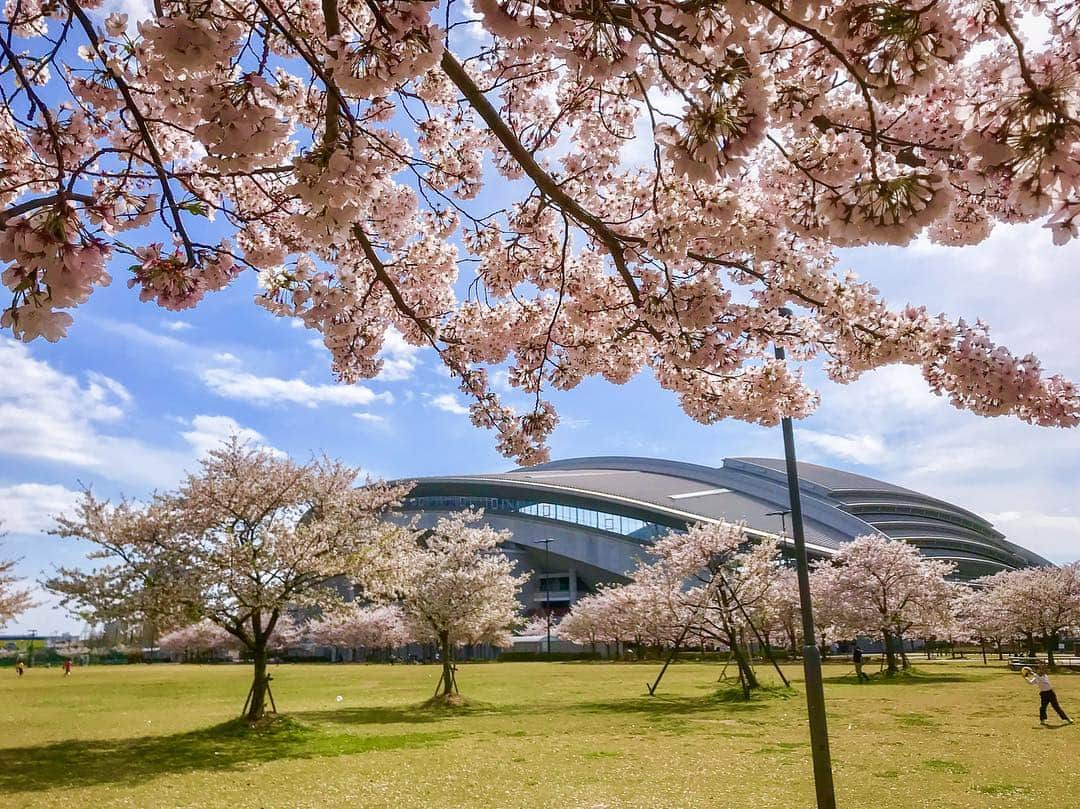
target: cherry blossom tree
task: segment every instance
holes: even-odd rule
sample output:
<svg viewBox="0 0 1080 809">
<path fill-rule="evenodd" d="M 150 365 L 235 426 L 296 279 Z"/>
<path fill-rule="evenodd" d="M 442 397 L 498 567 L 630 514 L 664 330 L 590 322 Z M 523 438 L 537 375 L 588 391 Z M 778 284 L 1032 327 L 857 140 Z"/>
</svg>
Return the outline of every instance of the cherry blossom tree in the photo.
<svg viewBox="0 0 1080 809">
<path fill-rule="evenodd" d="M 399 605 L 360 605 L 355 602 L 332 611 L 322 617 L 307 624 L 303 632 L 307 639 L 319 645 L 351 650 L 354 660 L 358 659 L 357 652 L 362 649 L 367 653 L 380 649 L 391 649 L 406 644 L 411 640 L 405 621 L 404 613 Z"/>
<path fill-rule="evenodd" d="M 684 533 L 672 532 L 658 540 L 650 551 L 656 560 L 655 567 L 666 569 L 665 578 L 675 584 L 672 594 L 682 600 L 681 618 L 691 621 L 698 636 L 726 646 L 736 664 L 745 697 L 760 686 L 750 655 L 745 651 L 756 637 L 761 641 L 759 626 L 762 611 L 767 608 L 779 565 L 779 552 L 775 543 L 764 541 L 750 544 L 742 525 L 724 522 L 717 524 L 695 524 Z"/>
<path fill-rule="evenodd" d="M 15 561 L 11 560 L 0 560 L 0 626 L 2 626 L 15 618 L 33 605 L 29 591 L 16 586 L 19 580 L 13 573 Z"/>
<path fill-rule="evenodd" d="M 0 628 L 34 605 L 29 591 L 18 586 L 19 578 L 14 575 L 16 560 L 6 560 L 0 559 Z M 0 530 L 0 541 L 7 533 Z M 0 522 L 1 530 L 4 523 Z"/>
<path fill-rule="evenodd" d="M 244 444 L 234 437 L 221 448 L 210 452 L 176 491 L 156 495 L 146 504 L 125 500 L 113 505 L 86 491 L 72 516 L 59 516 L 53 534 L 90 541 L 96 548 L 88 557 L 97 566 L 90 570 L 62 568 L 46 583 L 68 606 L 95 623 L 116 618 L 150 620 L 162 628 L 181 626 L 204 619 L 233 636 L 252 658 L 254 669 L 248 720 L 258 720 L 264 713 L 269 648 L 287 609 L 331 603 L 334 595 L 322 584 L 334 576 L 348 575 L 359 581 L 374 581 L 390 574 L 402 531 L 380 518 L 408 492 L 408 486 L 373 483 L 357 488 L 358 470 L 325 458 L 301 465 L 268 450 Z"/>
<path fill-rule="evenodd" d="M 437 643 L 441 655 L 442 673 L 435 694 L 445 701 L 452 701 L 457 689 L 453 654 L 459 645 L 481 643 L 509 646 L 510 630 L 520 622 L 518 596 L 526 577 L 513 575 L 514 563 L 498 550 L 498 544 L 509 538 L 509 532 L 495 530 L 485 525 L 477 525 L 483 513 L 470 511 L 452 514 L 441 518 L 431 530 L 415 532 L 415 543 L 400 553 L 400 574 L 393 586 L 384 589 L 384 597 L 400 601 L 411 636 L 419 641 Z"/>
<path fill-rule="evenodd" d="M 240 652 L 247 650 L 247 646 L 233 634 L 219 625 L 206 618 L 196 623 L 167 632 L 158 641 L 159 648 L 168 652 L 190 657 L 227 651 Z M 266 643 L 267 651 L 284 651 L 299 644 L 301 637 L 299 627 L 286 615 L 280 615 Z"/>
<path fill-rule="evenodd" d="M 759 625 L 769 607 L 772 588 L 778 576 L 779 556 L 775 543 L 750 543 L 741 524 L 723 522 L 714 524 L 694 524 L 686 532 L 670 531 L 648 548 L 648 556 L 630 574 L 630 584 L 609 588 L 578 602 L 563 622 L 564 635 L 573 639 L 633 638 L 640 646 L 642 640 L 659 647 L 671 647 L 690 636 L 698 641 L 726 646 L 737 666 L 745 695 L 760 686 L 749 655 L 744 651 L 749 639 L 760 636 Z"/>
<path fill-rule="evenodd" d="M 900 362 L 920 367 L 931 389 L 970 411 L 1068 427 L 1080 421 L 1080 397 L 1072 383 L 993 343 L 985 324 L 952 321 L 915 305 L 891 310 L 875 289 L 837 266 L 836 246 L 907 243 L 919 236 L 955 246 L 979 243 L 998 222 L 1042 222 L 1060 244 L 1080 228 L 1080 19 L 1073 0 L 884 0 L 877 2 L 746 0 L 475 0 L 470 14 L 460 0 L 206 0 L 156 0 L 151 19 L 101 13 L 99 0 L 26 0 L 6 6 L 0 21 L 0 158 L 0 261 L 10 298 L 0 322 L 21 340 L 62 338 L 76 309 L 118 272 L 143 299 L 169 309 L 188 308 L 243 273 L 259 273 L 262 307 L 320 332 L 343 382 L 376 375 L 388 330 L 435 352 L 472 401 L 472 421 L 497 432 L 499 450 L 526 463 L 542 460 L 557 416 L 544 391 L 571 389 L 593 375 L 621 384 L 646 368 L 702 424 L 732 417 L 767 425 L 811 413 L 818 400 L 797 371 L 771 357 L 774 342 L 799 362 L 823 355 L 830 378 L 844 383 L 875 367 Z M 521 414 L 506 407 L 487 380 L 497 366 L 534 404 Z M 1050 32 L 1044 43 L 1026 35 L 1028 20 Z"/>
<path fill-rule="evenodd" d="M 158 641 L 159 648 L 172 654 L 179 654 L 189 658 L 229 650 L 236 650 L 239 643 L 238 639 L 220 626 L 205 619 L 196 623 L 167 632 Z"/>
<path fill-rule="evenodd" d="M 1058 567 L 1027 568 L 1002 572 L 980 580 L 983 620 L 998 628 L 998 632 L 1014 637 L 1024 637 L 1030 654 L 1034 652 L 1035 639 L 1042 639 L 1050 664 L 1054 664 L 1054 653 L 1061 639 L 1070 633 L 1080 630 L 1080 562 Z"/>
<path fill-rule="evenodd" d="M 783 568 L 778 571 L 769 588 L 767 609 L 786 642 L 789 655 L 793 658 L 798 656 L 801 645 L 799 641 L 801 629 L 800 601 L 796 571 L 792 568 Z M 815 597 L 815 607 L 819 600 Z"/>
<path fill-rule="evenodd" d="M 831 559 L 823 562 L 815 572 L 831 623 L 850 637 L 863 633 L 881 635 L 887 662 L 887 674 L 891 676 L 898 672 L 894 645 L 899 643 L 904 669 L 910 666 L 902 648 L 904 637 L 927 635 L 931 629 L 949 622 L 951 605 L 958 595 L 957 586 L 946 579 L 955 567 L 950 563 L 925 557 L 914 546 L 878 535 L 867 535 L 844 544 Z"/>
<path fill-rule="evenodd" d="M 607 656 L 611 657 L 611 646 L 618 647 L 622 640 L 633 636 L 633 630 L 622 592 L 622 588 L 618 586 L 600 586 L 596 592 L 584 596 L 579 599 L 560 623 L 561 636 L 575 643 L 588 645 L 595 654 L 597 643 L 603 643 L 607 648 Z"/>
</svg>

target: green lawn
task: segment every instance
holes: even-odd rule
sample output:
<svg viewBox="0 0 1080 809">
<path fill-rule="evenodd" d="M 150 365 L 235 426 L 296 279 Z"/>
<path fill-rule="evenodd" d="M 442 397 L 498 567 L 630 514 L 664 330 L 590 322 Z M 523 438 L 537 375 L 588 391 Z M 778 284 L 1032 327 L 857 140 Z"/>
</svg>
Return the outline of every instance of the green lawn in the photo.
<svg viewBox="0 0 1080 809">
<path fill-rule="evenodd" d="M 258 735 L 228 723 L 240 710 L 251 672 L 244 666 L 125 666 L 78 669 L 66 680 L 59 669 L 32 669 L 19 681 L 11 669 L 0 669 L 0 792 L 7 806 L 256 807 L 362 806 L 367 807 L 810 807 L 813 793 L 802 693 L 777 692 L 747 704 L 716 693 L 719 664 L 684 663 L 671 668 L 655 699 L 643 695 L 657 665 L 504 663 L 460 666 L 459 683 L 472 705 L 457 711 L 420 709 L 439 676 L 435 666 L 283 665 L 273 668 L 275 698 L 289 719 Z M 1040 728 L 1035 690 L 1002 668 L 945 662 L 920 665 L 918 675 L 895 682 L 853 683 L 848 665 L 827 667 L 826 688 L 839 804 L 845 807 L 1064 807 L 1080 805 L 1080 727 Z M 1056 675 L 1056 686 L 1065 709 L 1080 714 L 1080 676 Z"/>
</svg>

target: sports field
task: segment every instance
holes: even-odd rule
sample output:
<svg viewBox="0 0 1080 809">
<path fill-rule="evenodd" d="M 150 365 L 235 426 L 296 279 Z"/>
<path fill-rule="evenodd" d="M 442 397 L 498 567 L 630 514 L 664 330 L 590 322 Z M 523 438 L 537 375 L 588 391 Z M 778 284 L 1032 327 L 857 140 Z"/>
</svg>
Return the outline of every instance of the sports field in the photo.
<svg viewBox="0 0 1080 809">
<path fill-rule="evenodd" d="M 65 680 L 60 669 L 33 668 L 19 680 L 11 669 L 0 669 L 0 796 L 6 806 L 257 807 L 811 807 L 813 796 L 799 668 L 788 667 L 797 691 L 776 690 L 745 704 L 717 682 L 720 664 L 684 663 L 671 668 L 656 698 L 645 697 L 645 684 L 658 670 L 649 664 L 507 663 L 462 665 L 458 680 L 471 705 L 457 710 L 419 708 L 432 691 L 439 672 L 435 666 L 283 665 L 274 668 L 273 693 L 285 718 L 258 733 L 234 724 L 251 677 L 245 665 L 82 667 Z M 1064 807 L 1080 805 L 1080 726 L 1040 728 L 1035 690 L 1003 668 L 950 662 L 920 663 L 916 676 L 858 686 L 845 665 L 827 666 L 826 686 L 839 804 L 845 807 Z M 1054 680 L 1065 709 L 1080 714 L 1080 676 L 1060 674 Z"/>
</svg>

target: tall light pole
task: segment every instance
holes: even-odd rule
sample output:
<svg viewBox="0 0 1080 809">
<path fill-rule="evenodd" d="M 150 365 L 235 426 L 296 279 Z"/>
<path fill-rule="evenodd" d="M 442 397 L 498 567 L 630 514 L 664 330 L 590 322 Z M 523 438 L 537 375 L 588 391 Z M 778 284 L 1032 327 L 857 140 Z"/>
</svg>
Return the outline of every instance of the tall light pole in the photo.
<svg viewBox="0 0 1080 809">
<path fill-rule="evenodd" d="M 550 595 L 550 586 L 551 582 L 549 577 L 550 571 L 550 544 L 556 539 L 552 538 L 547 538 L 535 541 L 536 544 L 544 544 L 545 548 L 544 579 L 542 579 L 544 583 L 546 626 L 546 650 L 547 662 L 551 662 L 551 618 Z"/>
<path fill-rule="evenodd" d="M 818 809 L 835 809 L 836 803 L 831 764 L 823 688 L 820 655 L 816 642 L 799 486 L 792 422 L 788 416 L 781 421 L 782 428 L 793 535 L 803 631 L 803 661 L 814 776 Z M 786 360 L 782 346 L 774 345 L 776 360 Z M 779 310 L 781 314 L 790 317 L 791 313 L 787 308 Z"/>
</svg>

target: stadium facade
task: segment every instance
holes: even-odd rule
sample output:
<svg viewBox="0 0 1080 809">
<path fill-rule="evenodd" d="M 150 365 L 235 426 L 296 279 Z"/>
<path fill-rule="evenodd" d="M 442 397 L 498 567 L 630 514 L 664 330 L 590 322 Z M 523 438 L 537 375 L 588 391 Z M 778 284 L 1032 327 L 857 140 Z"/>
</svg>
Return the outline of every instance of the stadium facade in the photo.
<svg viewBox="0 0 1080 809">
<path fill-rule="evenodd" d="M 402 509 L 416 515 L 426 527 L 446 513 L 471 507 L 484 509 L 486 523 L 513 534 L 504 551 L 532 574 L 523 598 L 529 611 L 540 610 L 547 601 L 555 610 L 564 609 L 601 583 L 622 582 L 653 539 L 672 529 L 683 530 L 692 522 L 740 521 L 751 538 L 774 538 L 790 549 L 785 515 L 788 504 L 784 460 L 742 457 L 728 458 L 717 468 L 667 460 L 632 457 L 593 457 L 568 459 L 497 474 L 430 477 L 417 480 Z M 858 535 L 876 534 L 911 543 L 925 555 L 955 563 L 957 579 L 968 580 L 1008 569 L 1051 564 L 1037 555 L 1010 542 L 985 519 L 962 508 L 930 496 L 861 475 L 809 463 L 799 463 L 800 487 L 808 552 L 812 558 L 827 558 Z"/>
</svg>

